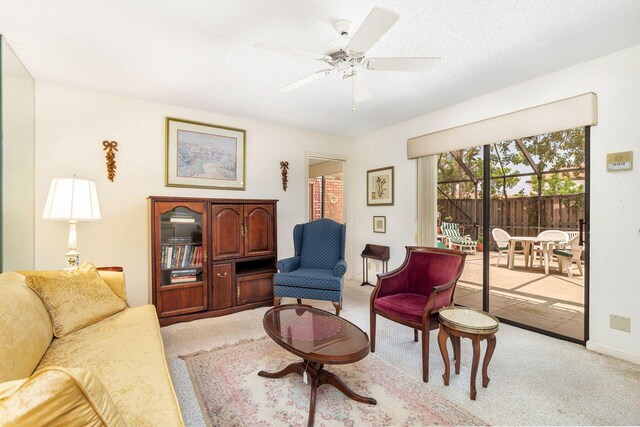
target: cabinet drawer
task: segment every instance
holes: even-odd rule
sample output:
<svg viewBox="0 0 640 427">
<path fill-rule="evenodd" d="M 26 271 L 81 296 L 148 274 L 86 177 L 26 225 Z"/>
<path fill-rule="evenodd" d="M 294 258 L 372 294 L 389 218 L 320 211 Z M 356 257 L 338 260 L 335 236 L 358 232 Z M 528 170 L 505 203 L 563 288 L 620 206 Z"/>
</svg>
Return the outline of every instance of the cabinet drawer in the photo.
<svg viewBox="0 0 640 427">
<path fill-rule="evenodd" d="M 248 276 L 238 277 L 236 282 L 237 296 L 236 304 L 239 305 L 248 303 L 268 300 L 273 298 L 273 273 L 264 273 L 262 274 Z"/>
<path fill-rule="evenodd" d="M 201 283 L 193 285 L 182 285 L 169 288 L 163 288 L 159 293 L 159 299 L 158 303 L 159 317 L 165 317 L 193 313 L 207 310 L 206 287 Z"/>
<path fill-rule="evenodd" d="M 228 263 L 229 264 L 221 264 L 213 265 L 211 278 L 212 288 L 212 310 L 216 310 L 231 307 L 233 304 L 232 298 L 233 294 L 232 293 L 233 273 L 232 264 Z"/>
</svg>

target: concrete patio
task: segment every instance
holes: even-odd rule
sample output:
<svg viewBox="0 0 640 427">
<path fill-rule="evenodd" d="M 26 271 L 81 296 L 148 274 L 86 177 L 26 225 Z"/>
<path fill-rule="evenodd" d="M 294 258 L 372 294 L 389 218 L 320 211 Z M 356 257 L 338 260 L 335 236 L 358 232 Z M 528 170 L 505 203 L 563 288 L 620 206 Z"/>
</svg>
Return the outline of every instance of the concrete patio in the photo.
<svg viewBox="0 0 640 427">
<path fill-rule="evenodd" d="M 559 274 L 556 260 L 550 263 L 550 274 L 545 276 L 543 267 L 537 262 L 530 268 L 526 268 L 523 255 L 516 255 L 514 270 L 507 269 L 507 259 L 504 255 L 496 268 L 497 252 L 491 252 L 490 283 L 490 314 L 580 340 L 584 340 L 584 279 L 573 264 L 573 278 L 569 278 L 566 272 Z M 469 255 L 462 275 L 456 287 L 454 303 L 482 309 L 482 253 L 474 255 Z"/>
</svg>

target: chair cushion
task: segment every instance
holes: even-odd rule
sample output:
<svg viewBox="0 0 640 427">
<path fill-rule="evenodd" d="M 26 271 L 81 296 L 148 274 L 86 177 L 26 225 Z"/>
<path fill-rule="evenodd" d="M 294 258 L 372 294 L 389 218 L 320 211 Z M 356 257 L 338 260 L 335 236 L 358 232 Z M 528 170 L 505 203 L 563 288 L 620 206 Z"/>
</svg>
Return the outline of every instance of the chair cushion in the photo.
<svg viewBox="0 0 640 427">
<path fill-rule="evenodd" d="M 341 290 L 342 284 L 341 278 L 333 275 L 333 270 L 323 269 L 300 268 L 288 273 L 276 273 L 274 276 L 274 285 L 308 288 L 315 289 L 334 290 L 338 291 Z"/>
<path fill-rule="evenodd" d="M 423 295 L 408 293 L 400 293 L 374 299 L 374 307 L 377 312 L 413 322 L 418 324 L 422 323 L 422 314 L 428 301 L 428 297 Z M 448 295 L 441 295 L 437 298 L 436 303 L 432 311 L 435 312 L 448 304 Z"/>
<path fill-rule="evenodd" d="M 283 298 L 294 298 L 305 299 L 322 300 L 336 302 L 341 302 L 342 292 L 338 290 L 337 291 L 331 290 L 297 287 L 278 285 L 274 285 L 274 297 Z"/>
<path fill-rule="evenodd" d="M 553 254 L 567 257 L 572 257 L 573 255 L 572 251 L 567 249 L 554 249 L 553 252 Z"/>
</svg>

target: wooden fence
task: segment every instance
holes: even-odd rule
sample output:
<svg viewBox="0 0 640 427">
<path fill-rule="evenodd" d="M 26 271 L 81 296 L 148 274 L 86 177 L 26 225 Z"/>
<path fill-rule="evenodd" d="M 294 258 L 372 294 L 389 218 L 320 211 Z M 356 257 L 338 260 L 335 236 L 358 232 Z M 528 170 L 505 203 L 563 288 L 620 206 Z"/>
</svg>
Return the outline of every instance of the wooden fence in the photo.
<svg viewBox="0 0 640 427">
<path fill-rule="evenodd" d="M 579 227 L 579 219 L 584 219 L 584 194 L 564 195 L 535 197 L 516 197 L 505 199 L 490 199 L 490 228 L 498 227 L 503 229 L 512 235 L 525 236 L 534 236 L 545 230 L 554 229 L 568 231 L 577 231 Z M 457 223 L 464 228 L 464 232 L 471 235 L 475 239 L 480 234 L 483 221 L 482 200 L 466 199 L 444 199 L 438 199 L 438 208 L 441 222 L 449 216 L 453 218 L 453 222 Z M 539 211 L 537 207 L 540 199 L 540 222 L 538 223 Z"/>
</svg>

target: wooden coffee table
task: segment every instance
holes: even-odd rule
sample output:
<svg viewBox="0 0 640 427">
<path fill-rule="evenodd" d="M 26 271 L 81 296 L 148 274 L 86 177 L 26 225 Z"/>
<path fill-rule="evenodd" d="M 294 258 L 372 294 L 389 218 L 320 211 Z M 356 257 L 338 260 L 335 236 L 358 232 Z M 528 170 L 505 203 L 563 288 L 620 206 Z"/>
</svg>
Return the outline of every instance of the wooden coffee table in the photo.
<svg viewBox="0 0 640 427">
<path fill-rule="evenodd" d="M 487 339 L 487 347 L 483 363 L 482 374 L 482 387 L 487 388 L 490 379 L 487 374 L 488 366 L 494 352 L 496 344 L 495 334 L 500 326 L 497 318 L 483 311 L 467 307 L 446 307 L 439 310 L 440 329 L 438 336 L 439 347 L 445 364 L 445 370 L 443 377 L 445 386 L 449 386 L 450 366 L 446 343 L 449 336 L 454 346 L 456 358 L 455 371 L 458 375 L 460 371 L 460 337 L 471 338 L 473 346 L 473 354 L 470 384 L 470 400 L 476 400 L 476 379 L 480 353 L 480 341 Z"/>
<path fill-rule="evenodd" d="M 369 340 L 367 334 L 353 324 L 328 312 L 306 305 L 290 304 L 275 307 L 266 312 L 263 321 L 264 330 L 275 342 L 288 351 L 302 358 L 302 362 L 293 363 L 278 372 L 259 371 L 258 375 L 268 378 L 280 378 L 293 372 L 303 376 L 305 383 L 311 381 L 311 388 L 308 426 L 313 426 L 314 420 L 317 388 L 324 384 L 331 384 L 348 397 L 356 401 L 376 405 L 376 399 L 362 396 L 354 392 L 336 375 L 323 369 L 325 364 L 347 364 L 356 362 L 366 357 L 369 352 Z"/>
</svg>

